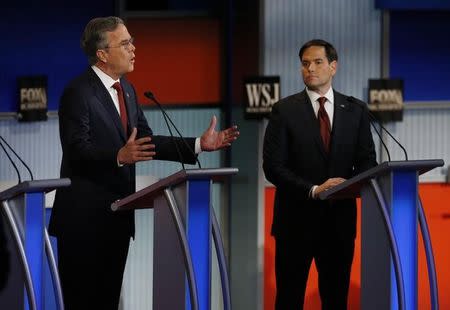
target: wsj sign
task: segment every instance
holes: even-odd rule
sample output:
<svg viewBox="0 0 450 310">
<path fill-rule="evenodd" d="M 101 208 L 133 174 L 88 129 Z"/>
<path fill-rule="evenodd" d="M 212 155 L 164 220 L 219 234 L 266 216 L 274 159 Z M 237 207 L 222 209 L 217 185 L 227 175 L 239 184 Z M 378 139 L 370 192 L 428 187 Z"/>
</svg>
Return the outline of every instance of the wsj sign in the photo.
<svg viewBox="0 0 450 310">
<path fill-rule="evenodd" d="M 369 79 L 369 110 L 381 121 L 401 121 L 403 114 L 403 80 L 395 79 Z"/>
<path fill-rule="evenodd" d="M 19 102 L 18 117 L 19 121 L 39 121 L 47 119 L 48 99 L 47 98 L 47 76 L 28 76 L 26 77 L 19 77 L 18 80 Z"/>
<path fill-rule="evenodd" d="M 274 103 L 280 100 L 280 76 L 268 76 L 266 77 L 249 77 L 244 80 L 244 88 L 245 108 L 244 115 L 246 119 L 259 119 L 266 117 L 270 114 Z"/>
</svg>

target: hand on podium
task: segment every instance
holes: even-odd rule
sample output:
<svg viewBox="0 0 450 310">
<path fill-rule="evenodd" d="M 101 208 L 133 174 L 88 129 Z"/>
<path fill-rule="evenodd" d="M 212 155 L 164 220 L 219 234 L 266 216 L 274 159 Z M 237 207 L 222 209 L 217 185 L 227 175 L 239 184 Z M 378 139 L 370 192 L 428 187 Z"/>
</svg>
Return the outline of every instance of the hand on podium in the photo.
<svg viewBox="0 0 450 310">
<path fill-rule="evenodd" d="M 314 197 L 318 197 L 318 195 L 322 192 L 327 190 L 342 183 L 342 182 L 346 181 L 346 179 L 339 177 L 335 178 L 330 178 L 316 188 L 314 192 Z"/>
</svg>

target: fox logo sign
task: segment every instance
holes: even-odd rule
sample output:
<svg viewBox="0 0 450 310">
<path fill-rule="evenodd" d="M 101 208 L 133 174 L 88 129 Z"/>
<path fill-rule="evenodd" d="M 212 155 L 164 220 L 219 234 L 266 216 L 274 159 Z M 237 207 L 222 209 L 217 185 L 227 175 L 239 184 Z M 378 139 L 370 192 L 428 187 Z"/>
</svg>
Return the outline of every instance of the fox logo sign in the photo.
<svg viewBox="0 0 450 310">
<path fill-rule="evenodd" d="M 369 79 L 369 110 L 381 121 L 401 121 L 403 112 L 403 81 L 396 79 Z"/>
<path fill-rule="evenodd" d="M 18 107 L 18 120 L 23 122 L 30 121 L 38 121 L 47 120 L 48 101 L 47 94 L 47 76 L 28 76 L 24 77 L 18 77 L 19 106 Z"/>
<path fill-rule="evenodd" d="M 244 96 L 246 103 L 244 116 L 248 119 L 260 119 L 269 115 L 271 111 L 273 104 L 280 99 L 280 76 L 268 76 L 266 77 L 256 77 L 246 78 L 244 82 Z"/>
</svg>

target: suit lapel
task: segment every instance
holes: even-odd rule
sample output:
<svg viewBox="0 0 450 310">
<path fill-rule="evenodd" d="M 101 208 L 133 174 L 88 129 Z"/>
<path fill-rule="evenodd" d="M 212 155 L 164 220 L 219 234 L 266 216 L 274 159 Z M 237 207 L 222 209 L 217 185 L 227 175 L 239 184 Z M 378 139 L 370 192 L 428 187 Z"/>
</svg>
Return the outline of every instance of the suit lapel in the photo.
<svg viewBox="0 0 450 310">
<path fill-rule="evenodd" d="M 331 139 L 331 143 L 330 154 L 332 155 L 336 153 L 338 149 L 338 145 L 339 141 L 342 142 L 345 137 L 345 128 L 344 123 L 345 125 L 347 115 L 350 108 L 349 104 L 342 95 L 334 91 L 334 112 L 332 134 Z"/>
<path fill-rule="evenodd" d="M 300 98 L 298 99 L 304 104 L 306 127 L 309 128 L 315 142 L 316 146 L 321 154 L 324 158 L 324 159 L 328 159 L 328 156 L 325 150 L 320 133 L 320 128 L 318 120 L 315 114 L 313 109 L 312 104 L 305 90 L 299 94 Z"/>
<path fill-rule="evenodd" d="M 114 126 L 115 126 L 124 142 L 126 142 L 127 139 L 125 135 L 125 132 L 121 123 L 120 117 L 115 106 L 110 94 L 101 81 L 94 72 L 90 69 L 92 85 L 93 86 L 95 95 L 101 103 L 109 115 L 109 119 L 113 122 Z"/>
</svg>

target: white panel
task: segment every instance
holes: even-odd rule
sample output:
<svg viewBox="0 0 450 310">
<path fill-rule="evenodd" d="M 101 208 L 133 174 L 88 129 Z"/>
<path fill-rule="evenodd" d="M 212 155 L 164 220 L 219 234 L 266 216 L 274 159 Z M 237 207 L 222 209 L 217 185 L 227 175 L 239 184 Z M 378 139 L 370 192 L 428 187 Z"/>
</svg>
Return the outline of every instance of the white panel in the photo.
<svg viewBox="0 0 450 310">
<path fill-rule="evenodd" d="M 26 123 L 18 123 L 17 120 L 6 120 L 0 121 L 0 134 L 11 146 L 30 168 L 33 174 L 35 179 L 59 178 L 59 167 L 62 155 L 59 141 L 58 120 L 55 118 L 51 118 L 47 121 Z M 2 149 L 0 149 L 0 180 L 18 180 L 15 171 L 9 162 Z M 13 156 L 18 167 L 23 180 L 29 180 L 30 177 L 26 169 Z"/>
<path fill-rule="evenodd" d="M 406 150 L 409 159 L 443 159 L 445 163 L 444 168 L 436 168 L 420 177 L 420 182 L 445 182 L 448 166 L 450 162 L 450 108 L 442 108 L 440 109 L 405 109 L 402 122 L 389 123 L 385 126 L 391 133 L 403 146 Z M 404 160 L 405 156 L 403 151 L 392 139 L 388 138 L 386 143 L 393 160 Z"/>
</svg>

